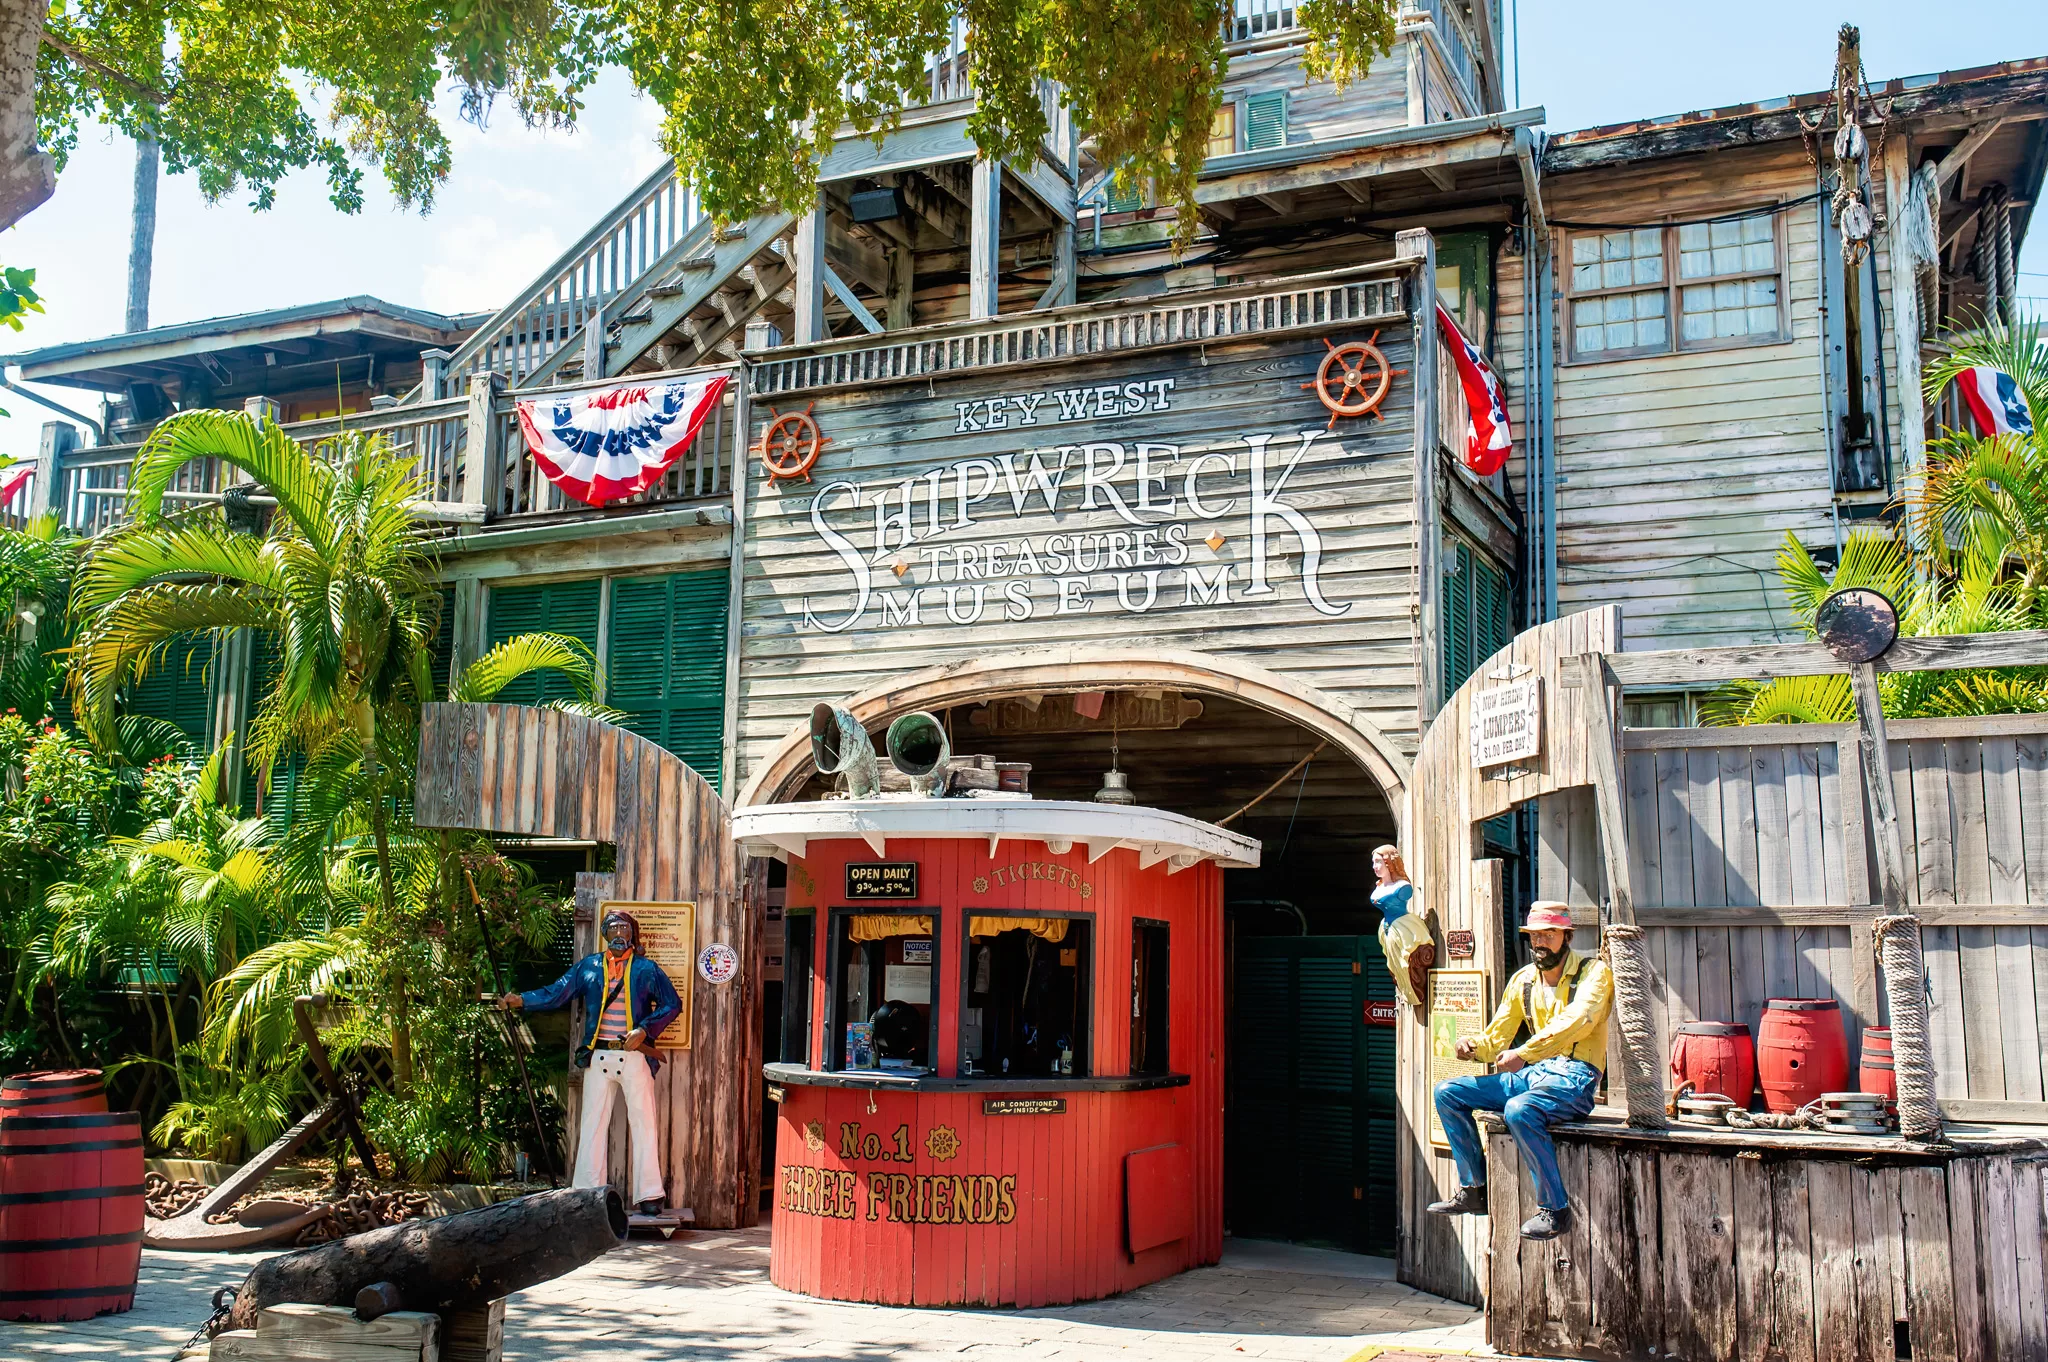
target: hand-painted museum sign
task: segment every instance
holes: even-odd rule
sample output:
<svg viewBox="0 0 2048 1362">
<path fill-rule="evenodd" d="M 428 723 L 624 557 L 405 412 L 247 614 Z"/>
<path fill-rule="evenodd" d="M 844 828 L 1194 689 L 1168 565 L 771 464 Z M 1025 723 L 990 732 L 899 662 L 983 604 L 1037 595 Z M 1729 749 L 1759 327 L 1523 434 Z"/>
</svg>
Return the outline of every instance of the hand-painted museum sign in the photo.
<svg viewBox="0 0 2048 1362">
<path fill-rule="evenodd" d="M 845 895 L 848 900 L 915 900 L 918 893 L 918 866 L 916 862 L 882 862 L 868 863 L 850 862 L 845 867 Z"/>
<path fill-rule="evenodd" d="M 1008 1224 L 1016 1217 L 1016 1175 L 964 1174 L 906 1174 L 886 1168 L 833 1168 L 787 1163 L 779 1169 L 778 1209 L 823 1218 L 880 1220 L 911 1224 Z M 912 1163 L 914 1159 L 909 1125 L 902 1125 L 889 1135 L 863 1130 L 857 1122 L 842 1122 L 839 1128 L 838 1156 L 843 1160 L 887 1164 Z M 950 1127 L 941 1124 L 928 1130 L 922 1143 L 924 1154 L 937 1163 L 948 1163 L 963 1151 L 959 1135 Z M 804 1126 L 804 1146 L 814 1153 L 826 1147 L 822 1121 Z"/>
<path fill-rule="evenodd" d="M 1470 746 L 1473 765 L 1481 768 L 1536 758 L 1541 752 L 1542 720 L 1540 680 L 1534 677 L 1480 690 L 1472 695 L 1470 713 Z"/>
<path fill-rule="evenodd" d="M 1274 561 L 1284 535 L 1299 541 L 1299 590 L 1320 616 L 1344 617 L 1354 603 L 1329 601 L 1322 585 L 1325 551 L 1321 532 L 1287 488 L 1326 430 L 1242 433 L 1198 445 L 1139 439 L 1057 443 L 952 462 L 910 476 L 823 484 L 807 504 L 811 531 L 837 561 L 838 587 L 803 595 L 802 626 L 813 631 L 1046 619 L 1089 613 L 1114 596 L 1116 611 L 1133 614 L 1278 599 Z M 1019 430 L 1077 420 L 1121 422 L 1170 409 L 1175 379 L 988 397 L 954 403 L 957 433 Z M 1016 536 L 989 541 L 990 522 L 1016 522 Z M 1249 546 L 1240 558 L 1220 551 L 1239 538 Z"/>
</svg>

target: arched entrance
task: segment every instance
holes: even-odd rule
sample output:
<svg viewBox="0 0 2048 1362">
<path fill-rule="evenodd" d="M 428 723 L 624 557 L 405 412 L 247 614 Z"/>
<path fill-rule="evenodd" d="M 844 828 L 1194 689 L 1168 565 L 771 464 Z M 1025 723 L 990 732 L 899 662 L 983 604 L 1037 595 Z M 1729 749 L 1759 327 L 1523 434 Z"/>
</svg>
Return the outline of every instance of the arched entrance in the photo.
<svg viewBox="0 0 2048 1362">
<path fill-rule="evenodd" d="M 1057 647 L 1013 652 L 963 660 L 908 673 L 858 693 L 843 702 L 872 730 L 904 713 L 957 707 L 1007 696 L 1149 688 L 1176 689 L 1188 694 L 1228 697 L 1301 726 L 1327 740 L 1371 777 L 1399 823 L 1404 817 L 1410 762 L 1382 731 L 1344 701 L 1255 664 L 1223 656 L 1152 647 L 1127 648 Z M 811 771 L 808 732 L 799 724 L 751 775 L 736 802 L 740 807 L 788 798 Z"/>
<path fill-rule="evenodd" d="M 1235 1234 L 1390 1254 L 1393 1245 L 1396 1130 L 1393 1030 L 1371 1022 L 1370 1003 L 1393 998 L 1376 940 L 1378 914 L 1369 904 L 1371 847 L 1394 839 L 1404 818 L 1410 765 L 1391 739 L 1345 701 L 1258 665 L 1231 658 L 1135 645 L 1129 648 L 1057 647 L 1003 653 L 921 669 L 886 680 L 843 701 L 878 740 L 891 719 L 925 709 L 946 721 L 955 752 L 1029 764 L 1031 794 L 1042 800 L 1090 800 L 1115 762 L 1140 803 L 1212 822 L 1261 840 L 1260 866 L 1225 871 L 1225 1024 L 1216 1036 L 1226 1057 L 1226 1227 Z M 806 727 L 776 743 L 745 785 L 739 807 L 819 796 Z"/>
</svg>

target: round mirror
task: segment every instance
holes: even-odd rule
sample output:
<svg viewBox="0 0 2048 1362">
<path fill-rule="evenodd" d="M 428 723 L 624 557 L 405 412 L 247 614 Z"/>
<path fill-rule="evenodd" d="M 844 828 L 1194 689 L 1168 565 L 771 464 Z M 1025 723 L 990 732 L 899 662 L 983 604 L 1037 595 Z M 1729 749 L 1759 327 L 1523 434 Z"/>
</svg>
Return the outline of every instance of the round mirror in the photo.
<svg viewBox="0 0 2048 1362">
<path fill-rule="evenodd" d="M 1898 621 L 1896 607 L 1883 593 L 1868 587 L 1852 587 L 1835 592 L 1824 599 L 1816 611 L 1815 627 L 1821 641 L 1834 657 L 1846 663 L 1865 663 L 1877 660 L 1898 637 Z"/>
</svg>

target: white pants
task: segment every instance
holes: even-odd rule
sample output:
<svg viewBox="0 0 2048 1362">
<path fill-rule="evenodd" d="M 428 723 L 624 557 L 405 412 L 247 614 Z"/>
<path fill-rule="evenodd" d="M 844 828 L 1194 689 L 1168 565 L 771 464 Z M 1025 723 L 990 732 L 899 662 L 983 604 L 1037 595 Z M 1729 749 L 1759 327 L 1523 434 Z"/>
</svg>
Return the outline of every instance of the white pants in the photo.
<svg viewBox="0 0 2048 1362">
<path fill-rule="evenodd" d="M 653 1077 L 645 1057 L 636 1051 L 594 1050 L 589 1068 L 584 1071 L 579 1139 L 573 1186 L 580 1187 L 604 1186 L 608 1181 L 607 1156 L 608 1135 L 615 1101 L 623 1099 L 629 1125 L 632 1168 L 632 1203 L 666 1200 L 659 1156 L 659 1130 L 654 1101 Z"/>
</svg>

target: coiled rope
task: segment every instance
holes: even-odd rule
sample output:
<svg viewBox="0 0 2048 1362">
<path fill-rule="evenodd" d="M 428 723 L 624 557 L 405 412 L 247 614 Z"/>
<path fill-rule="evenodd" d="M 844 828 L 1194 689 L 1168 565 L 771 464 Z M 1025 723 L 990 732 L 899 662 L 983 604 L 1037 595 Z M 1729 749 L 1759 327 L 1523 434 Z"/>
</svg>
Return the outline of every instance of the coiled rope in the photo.
<svg viewBox="0 0 2048 1362">
<path fill-rule="evenodd" d="M 1629 1126 L 1647 1129 L 1665 1129 L 1668 1125 L 1659 1053 L 1650 1004 L 1653 976 L 1647 957 L 1640 926 L 1613 924 L 1603 929 L 1603 950 L 1615 983 L 1615 1006 L 1623 1041 L 1621 1058 Z"/>
<path fill-rule="evenodd" d="M 1919 920 L 1911 915 L 1877 917 L 1872 925 L 1887 997 L 1892 1035 L 1900 1134 L 1907 1139 L 1928 1142 L 1941 1140 L 1942 1118 L 1936 1096 L 1926 1004 L 1926 979 Z"/>
</svg>

